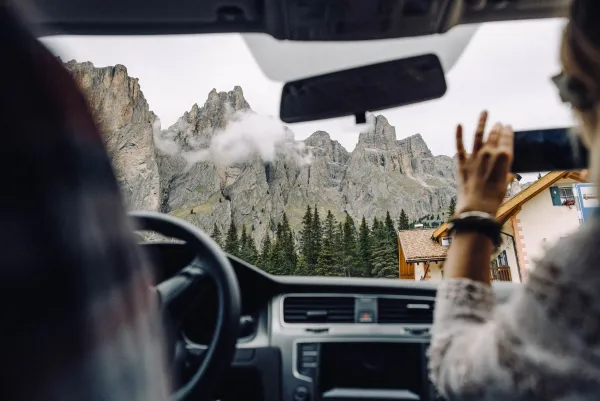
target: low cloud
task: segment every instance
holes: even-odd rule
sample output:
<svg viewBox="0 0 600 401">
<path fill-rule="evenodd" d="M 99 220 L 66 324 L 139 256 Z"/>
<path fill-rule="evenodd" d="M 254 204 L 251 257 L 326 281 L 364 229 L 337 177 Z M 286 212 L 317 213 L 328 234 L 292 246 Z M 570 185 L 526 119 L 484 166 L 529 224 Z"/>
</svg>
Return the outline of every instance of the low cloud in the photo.
<svg viewBox="0 0 600 401">
<path fill-rule="evenodd" d="M 190 166 L 199 162 L 213 162 L 218 165 L 228 166 L 251 161 L 255 156 L 259 156 L 265 163 L 274 162 L 279 158 L 291 159 L 300 165 L 305 165 L 311 162 L 312 156 L 305 147 L 303 142 L 295 142 L 293 132 L 276 118 L 245 111 L 240 111 L 232 115 L 225 129 L 214 133 L 208 147 L 199 145 L 203 138 L 191 138 L 192 143 L 187 143 L 194 149 L 198 143 L 199 148 L 191 150 L 183 150 L 171 133 L 160 131 L 160 121 L 158 130 L 154 128 L 155 143 L 156 147 L 163 152 L 172 155 L 180 155 L 187 161 Z"/>
</svg>

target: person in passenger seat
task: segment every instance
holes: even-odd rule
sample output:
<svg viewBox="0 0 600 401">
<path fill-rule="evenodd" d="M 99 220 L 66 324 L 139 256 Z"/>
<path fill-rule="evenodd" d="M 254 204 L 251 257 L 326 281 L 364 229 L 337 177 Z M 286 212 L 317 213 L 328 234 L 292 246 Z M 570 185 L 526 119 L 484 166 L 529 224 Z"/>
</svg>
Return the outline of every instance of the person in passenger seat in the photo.
<svg viewBox="0 0 600 401">
<path fill-rule="evenodd" d="M 3 173 L 0 203 L 0 298 L 2 324 L 0 330 L 0 400 L 12 401 L 161 401 L 170 399 L 169 377 L 163 352 L 163 338 L 157 300 L 149 290 L 153 282 L 148 262 L 137 245 L 102 138 L 84 98 L 72 77 L 52 53 L 24 28 L 5 1 L 0 0 L 0 50 L 2 54 L 2 69 L 0 91 L 0 169 Z"/>
<path fill-rule="evenodd" d="M 459 196 L 451 231 L 454 235 L 445 266 L 445 279 L 438 289 L 431 345 L 428 354 L 431 379 L 443 396 L 450 400 L 598 400 L 600 394 L 600 213 L 574 234 L 559 241 L 536 265 L 525 284 L 519 287 L 506 304 L 498 306 L 490 285 L 489 265 L 493 247 L 499 243 L 500 228 L 494 218 L 506 191 L 506 181 L 513 155 L 513 132 L 509 126 L 495 125 L 485 142 L 483 138 L 487 116 L 484 112 L 480 120 L 473 151 L 468 156 L 462 144 L 462 128 L 457 128 L 457 144 L 459 159 Z M 569 21 L 564 32 L 561 54 L 563 72 L 554 79 L 563 100 L 571 105 L 581 125 L 581 136 L 590 153 L 589 175 L 592 181 L 600 185 L 600 0 L 573 0 Z"/>
</svg>

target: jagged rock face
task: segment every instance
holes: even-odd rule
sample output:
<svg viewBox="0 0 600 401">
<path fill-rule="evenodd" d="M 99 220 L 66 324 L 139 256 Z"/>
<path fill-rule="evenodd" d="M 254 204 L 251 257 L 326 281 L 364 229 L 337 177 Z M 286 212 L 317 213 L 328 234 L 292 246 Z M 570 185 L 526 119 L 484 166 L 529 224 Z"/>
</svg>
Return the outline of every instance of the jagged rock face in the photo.
<svg viewBox="0 0 600 401">
<path fill-rule="evenodd" d="M 232 220 L 239 226 L 243 225 L 259 240 L 279 221 L 283 211 L 287 213 L 292 227 L 297 232 L 307 205 L 318 206 L 323 214 L 329 209 L 339 221 L 347 211 L 354 219 L 383 217 L 388 210 L 395 219 L 403 208 L 412 219 L 446 210 L 455 191 L 455 159 L 445 156 L 433 156 L 420 134 L 398 140 L 395 128 L 382 116 L 371 116 L 371 129 L 361 134 L 355 150 L 349 153 L 325 131 L 317 131 L 304 141 L 305 149 L 311 156 L 310 164 L 303 164 L 286 153 L 278 154 L 273 161 L 265 162 L 257 154 L 240 163 L 221 165 L 218 160 L 199 159 L 194 156 L 209 147 L 213 139 L 229 125 L 235 113 L 253 113 L 239 86 L 228 92 L 211 91 L 202 108 L 196 104 L 173 125 L 162 131 L 156 129 L 156 116 L 150 111 L 136 79 L 128 77 L 124 66 L 95 68 L 89 63 L 78 64 L 71 62 L 66 64 L 88 96 L 97 118 L 105 132 L 107 145 L 130 208 L 157 210 L 176 215 L 210 232 L 215 224 L 224 232 Z M 293 132 L 287 131 L 285 140 L 293 143 Z"/>
<path fill-rule="evenodd" d="M 133 210 L 158 210 L 160 203 L 160 180 L 153 139 L 153 126 L 157 117 L 150 111 L 137 79 L 129 77 L 126 68 L 120 64 L 113 67 L 96 68 L 92 63 L 78 63 L 71 61 L 64 65 L 71 72 L 86 95 L 97 122 L 104 133 L 105 144 L 111 157 L 117 178 L 125 196 L 128 207 Z"/>
<path fill-rule="evenodd" d="M 360 134 L 358 143 L 349 160 L 346 175 L 341 187 L 345 209 L 353 216 L 364 216 L 368 218 L 380 216 L 389 210 L 392 216 L 398 216 L 403 208 L 410 217 L 416 218 L 446 208 L 455 192 L 455 181 L 452 167 L 452 159 L 445 156 L 434 157 L 422 138 L 419 134 L 397 141 L 395 130 L 383 116 L 376 116 L 374 122 L 374 128 L 369 132 Z"/>
<path fill-rule="evenodd" d="M 224 92 L 218 93 L 213 89 L 210 93 L 203 107 L 194 104 L 191 110 L 183 115 L 175 124 L 164 131 L 156 139 L 158 150 L 158 163 L 160 170 L 162 192 L 161 211 L 166 212 L 181 211 L 189 209 L 190 214 L 193 207 L 210 202 L 215 202 L 217 193 L 224 189 L 227 183 L 235 182 L 243 166 L 220 167 L 212 163 L 202 162 L 192 163 L 180 154 L 208 148 L 215 133 L 225 128 L 230 117 L 236 112 L 242 110 L 249 110 L 249 106 L 244 97 L 240 87 L 235 87 L 232 92 Z M 219 214 L 230 212 L 224 203 L 219 206 Z M 174 146 L 178 149 L 174 152 L 165 147 Z M 223 202 L 223 198 L 219 196 L 219 203 Z"/>
</svg>

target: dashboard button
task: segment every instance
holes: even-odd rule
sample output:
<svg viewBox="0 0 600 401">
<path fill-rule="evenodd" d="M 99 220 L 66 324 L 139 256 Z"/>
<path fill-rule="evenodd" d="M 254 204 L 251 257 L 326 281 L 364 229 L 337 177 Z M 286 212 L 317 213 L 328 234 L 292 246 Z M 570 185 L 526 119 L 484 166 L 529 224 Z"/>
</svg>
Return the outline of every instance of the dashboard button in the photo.
<svg viewBox="0 0 600 401">
<path fill-rule="evenodd" d="M 302 375 L 308 377 L 314 377 L 314 375 L 315 369 L 309 368 L 301 368 L 299 372 Z"/>
<path fill-rule="evenodd" d="M 237 351 L 236 349 L 235 357 L 234 361 L 236 362 L 251 361 L 254 357 L 254 349 L 238 349 Z"/>
<path fill-rule="evenodd" d="M 362 311 L 359 313 L 359 317 L 358 319 L 359 323 L 373 323 L 374 321 L 374 313 L 371 311 Z"/>
<path fill-rule="evenodd" d="M 301 351 L 317 351 L 317 344 L 311 343 L 303 343 L 305 344 L 300 344 L 300 347 Z"/>
<path fill-rule="evenodd" d="M 310 394 L 308 388 L 304 386 L 298 386 L 294 391 L 293 396 L 293 400 L 296 401 L 309 401 L 310 399 Z"/>
<path fill-rule="evenodd" d="M 303 362 L 302 367 L 303 368 L 315 368 L 317 367 L 317 363 L 315 362 Z"/>
</svg>

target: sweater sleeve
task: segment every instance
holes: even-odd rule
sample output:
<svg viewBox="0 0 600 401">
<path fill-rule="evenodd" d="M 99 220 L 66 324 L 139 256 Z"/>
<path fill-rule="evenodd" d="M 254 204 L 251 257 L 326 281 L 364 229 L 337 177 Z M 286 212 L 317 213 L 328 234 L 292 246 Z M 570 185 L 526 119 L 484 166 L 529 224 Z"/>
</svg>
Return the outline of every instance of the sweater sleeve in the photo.
<svg viewBox="0 0 600 401">
<path fill-rule="evenodd" d="M 431 345 L 428 352 L 430 377 L 440 394 L 448 400 L 458 400 L 462 401 L 507 400 L 595 399 L 600 389 L 600 352 L 595 358 L 589 347 L 582 324 L 599 329 L 597 316 L 587 320 L 585 308 L 574 311 L 573 297 L 565 296 L 569 291 L 565 282 L 556 277 L 554 282 L 551 277 L 552 269 L 545 266 L 533 273 L 528 283 L 520 286 L 506 304 L 498 306 L 493 291 L 489 285 L 465 279 L 449 279 L 442 282 L 438 290 Z M 600 332 L 594 336 L 600 341 Z"/>
</svg>

